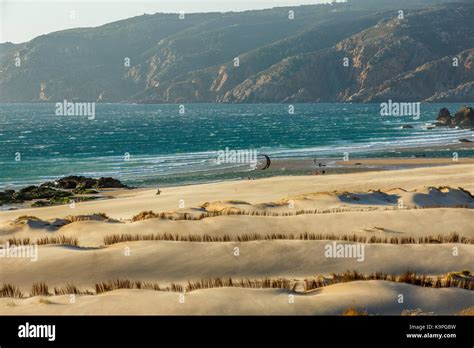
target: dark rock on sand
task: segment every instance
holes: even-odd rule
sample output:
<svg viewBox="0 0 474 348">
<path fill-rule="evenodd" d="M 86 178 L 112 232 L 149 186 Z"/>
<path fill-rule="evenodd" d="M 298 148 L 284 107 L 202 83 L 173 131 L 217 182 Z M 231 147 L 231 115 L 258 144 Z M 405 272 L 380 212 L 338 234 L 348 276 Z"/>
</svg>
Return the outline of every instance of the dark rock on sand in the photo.
<svg viewBox="0 0 474 348">
<path fill-rule="evenodd" d="M 127 188 L 129 187 L 123 184 L 118 180 L 111 177 L 102 177 L 97 180 L 97 187 L 100 188 Z"/>
<path fill-rule="evenodd" d="M 68 176 L 57 180 L 53 182 L 46 182 L 40 186 L 46 186 L 59 188 L 64 189 L 74 189 L 79 186 L 83 186 L 86 190 L 95 186 L 97 181 L 93 179 L 82 176 Z"/>
<path fill-rule="evenodd" d="M 14 190 L 6 190 L 0 193 L 0 205 L 5 204 L 16 204 L 38 199 L 62 199 L 74 195 L 70 192 L 64 191 L 48 187 L 29 186 L 24 188 L 17 192 Z"/>
<path fill-rule="evenodd" d="M 70 204 L 71 202 L 75 202 L 76 203 L 99 199 L 102 197 L 96 196 L 72 196 L 74 197 L 69 197 L 53 198 L 45 200 L 39 200 L 32 203 L 31 207 L 41 207 L 57 205 L 61 205 Z"/>
<path fill-rule="evenodd" d="M 474 112 L 473 108 L 466 106 L 461 107 L 454 117 L 452 117 L 448 109 L 446 108 L 441 109 L 436 120 L 436 126 L 445 126 L 454 127 L 467 128 L 474 129 Z"/>
<path fill-rule="evenodd" d="M 85 190 L 83 189 L 102 188 L 129 188 L 118 180 L 110 177 L 102 177 L 98 179 L 89 178 L 82 176 L 68 176 L 57 180 L 53 182 L 46 182 L 40 186 L 46 186 L 64 189 L 78 189 Z"/>
<path fill-rule="evenodd" d="M 22 201 L 15 198 L 14 195 L 15 190 L 7 190 L 3 192 L 0 192 L 0 206 L 4 204 L 11 204 L 18 203 L 22 203 Z"/>
<path fill-rule="evenodd" d="M 474 112 L 473 108 L 465 106 L 464 106 L 455 114 L 454 119 L 454 124 L 462 128 L 474 128 Z"/>
<path fill-rule="evenodd" d="M 39 200 L 32 205 L 35 206 L 46 206 L 58 204 L 67 204 L 70 198 L 74 198 L 76 202 L 101 198 L 96 196 L 78 196 L 74 197 L 74 194 L 89 195 L 99 193 L 91 188 L 129 188 L 118 180 L 110 177 L 102 177 L 98 179 L 89 178 L 82 176 L 69 176 L 57 180 L 53 182 L 48 182 L 44 183 L 39 186 L 29 186 L 22 189 L 17 192 L 10 190 L 0 191 L 0 205 L 7 204 L 20 204 L 26 201 Z"/>
<path fill-rule="evenodd" d="M 71 191 L 75 194 L 82 194 L 80 195 L 89 194 L 98 194 L 99 192 L 93 189 L 88 189 L 81 185 L 80 185 Z"/>
<path fill-rule="evenodd" d="M 459 138 L 459 142 L 466 143 L 470 143 L 474 141 L 464 138 L 460 139 Z"/>
<path fill-rule="evenodd" d="M 439 112 L 436 121 L 438 122 L 435 124 L 442 126 L 450 126 L 451 124 L 452 117 L 449 110 L 446 108 L 442 108 Z"/>
<path fill-rule="evenodd" d="M 37 199 L 56 199 L 73 196 L 74 195 L 70 192 L 58 190 L 48 187 L 29 186 L 22 189 L 18 192 L 14 194 L 16 198 L 23 201 L 27 201 Z"/>
</svg>

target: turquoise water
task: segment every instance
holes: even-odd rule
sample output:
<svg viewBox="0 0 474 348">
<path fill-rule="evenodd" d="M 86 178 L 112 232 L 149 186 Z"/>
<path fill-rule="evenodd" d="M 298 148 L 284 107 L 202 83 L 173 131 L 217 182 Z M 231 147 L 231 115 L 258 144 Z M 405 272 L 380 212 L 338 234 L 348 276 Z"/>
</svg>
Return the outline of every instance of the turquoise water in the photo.
<svg viewBox="0 0 474 348">
<path fill-rule="evenodd" d="M 380 104 L 295 104 L 295 114 L 288 114 L 288 105 L 281 104 L 249 105 L 187 104 L 184 115 L 179 114 L 179 105 L 148 105 L 96 104 L 95 119 L 90 121 L 87 116 L 56 116 L 54 104 L 0 104 L 0 187 L 15 187 L 44 181 L 71 174 L 91 176 L 113 176 L 133 185 L 146 185 L 209 181 L 241 177 L 250 168 L 235 164 L 216 164 L 217 151 L 227 148 L 257 150 L 274 158 L 341 158 L 346 151 L 352 157 L 392 157 L 413 155 L 397 149 L 457 143 L 460 138 L 473 138 L 473 131 L 454 129 L 426 129 L 425 123 L 433 122 L 439 109 L 446 106 L 454 113 L 462 104 L 421 104 L 421 119 L 415 120 L 410 116 L 380 116 Z M 451 156 L 452 152 L 432 151 L 427 156 Z M 473 156 L 472 151 L 460 150 L 459 156 Z M 400 129 L 405 124 L 413 125 L 413 129 Z M 17 153 L 21 154 L 21 161 L 14 161 Z M 126 161 L 125 153 L 131 154 Z"/>
</svg>

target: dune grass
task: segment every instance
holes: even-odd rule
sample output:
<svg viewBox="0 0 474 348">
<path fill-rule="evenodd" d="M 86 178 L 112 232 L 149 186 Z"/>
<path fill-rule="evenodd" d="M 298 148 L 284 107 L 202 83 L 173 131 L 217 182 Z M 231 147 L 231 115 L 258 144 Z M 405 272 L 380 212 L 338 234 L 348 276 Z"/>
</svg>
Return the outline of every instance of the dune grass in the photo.
<svg viewBox="0 0 474 348">
<path fill-rule="evenodd" d="M 33 283 L 30 294 L 31 297 L 38 296 L 48 296 L 53 295 L 49 292 L 49 288 L 47 284 L 43 282 L 39 282 L 41 283 Z"/>
<path fill-rule="evenodd" d="M 346 208 L 318 209 L 310 209 L 291 211 L 283 211 L 261 210 L 256 209 L 250 210 L 244 210 L 234 207 L 234 209 L 223 209 L 222 211 L 208 212 L 206 211 L 194 214 L 185 212 L 162 212 L 156 213 L 152 211 L 142 211 L 131 218 L 132 222 L 142 221 L 150 219 L 154 219 L 173 220 L 178 221 L 182 220 L 197 221 L 208 218 L 223 216 L 244 216 L 267 217 L 289 217 L 301 215 L 330 214 L 338 213 L 357 212 L 384 211 L 407 210 L 413 210 L 434 209 L 447 208 L 470 209 L 469 204 L 458 204 L 454 205 L 420 206 L 406 206 L 399 208 L 398 206 L 388 207 Z"/>
<path fill-rule="evenodd" d="M 60 245 L 79 246 L 79 242 L 77 237 L 69 237 L 61 235 L 62 236 L 55 236 L 38 238 L 34 240 L 27 237 L 25 238 L 15 238 L 17 237 L 7 239 L 7 242 L 11 245 L 19 246 L 28 245 Z"/>
<path fill-rule="evenodd" d="M 94 284 L 94 291 L 81 289 L 72 284 L 54 288 L 54 295 L 76 294 L 81 295 L 96 295 L 121 289 L 144 290 L 175 292 L 190 292 L 204 289 L 223 288 L 268 289 L 281 289 L 298 294 L 302 294 L 331 285 L 356 281 L 380 280 L 432 288 L 459 288 L 474 291 L 474 280 L 470 278 L 459 278 L 455 275 L 460 272 L 452 272 L 444 276 L 433 277 L 408 271 L 402 274 L 389 274 L 378 272 L 367 274 L 363 274 L 356 271 L 347 271 L 342 273 L 334 273 L 329 277 L 319 276 L 302 280 L 282 278 L 236 279 L 220 277 L 190 281 L 186 283 L 171 283 L 167 285 L 160 285 L 159 283 L 125 279 L 117 279 Z M 0 297 L 23 298 L 26 296 L 14 284 L 4 284 L 0 288 Z M 47 284 L 41 282 L 33 284 L 29 296 L 53 296 Z M 350 307 L 345 315 L 350 315 L 355 312 Z"/>
<path fill-rule="evenodd" d="M 119 234 L 109 235 L 104 237 L 104 245 L 111 245 L 125 242 L 146 241 L 170 241 L 193 242 L 244 242 L 268 240 L 309 240 L 318 241 L 322 240 L 341 241 L 374 244 L 432 244 L 451 243 L 474 244 L 474 240 L 460 235 L 456 233 L 452 233 L 448 235 L 444 235 L 417 237 L 381 237 L 373 236 L 369 237 L 355 234 L 345 234 L 341 235 L 331 234 L 306 233 L 296 234 L 242 234 L 236 235 L 224 234 L 220 235 L 196 234 L 186 234 L 186 235 L 166 233 L 156 234 Z"/>
<path fill-rule="evenodd" d="M 452 233 L 448 235 L 426 236 L 420 237 L 381 237 L 373 236 L 369 237 L 355 234 L 346 234 L 340 235 L 332 234 L 310 233 L 309 232 L 298 234 L 255 234 L 242 234 L 236 235 L 224 234 L 220 235 L 198 234 L 178 234 L 168 233 L 146 234 L 116 234 L 104 236 L 104 245 L 110 245 L 127 242 L 148 241 L 165 241 L 209 243 L 216 242 L 242 242 L 284 240 L 339 241 L 371 244 L 393 244 L 397 245 L 410 244 L 438 244 L 449 243 L 474 244 L 474 240 L 460 235 L 456 233 Z M 78 237 L 61 236 L 50 236 L 34 239 L 28 237 L 22 238 L 13 237 L 6 240 L 10 246 L 39 245 L 63 245 L 80 247 Z"/>
<path fill-rule="evenodd" d="M 75 222 L 88 221 L 97 221 L 112 222 L 116 222 L 116 220 L 110 218 L 106 213 L 101 212 L 97 212 L 95 213 L 84 215 L 70 215 L 65 218 L 67 220 L 71 223 Z"/>
<path fill-rule="evenodd" d="M 105 282 L 95 284 L 95 290 L 96 294 L 99 294 L 116 290 L 123 289 L 153 290 L 158 291 L 171 291 L 182 292 L 183 288 L 181 285 L 172 283 L 169 287 L 165 288 L 161 287 L 158 283 L 150 282 L 135 281 L 124 279 L 116 279 L 116 280 Z"/>
<path fill-rule="evenodd" d="M 474 290 L 474 281 L 467 278 L 466 279 L 455 277 L 450 273 L 444 277 L 439 276 L 435 277 L 420 275 L 410 271 L 407 271 L 400 275 L 388 274 L 381 272 L 377 272 L 365 275 L 356 271 L 347 271 L 343 273 L 333 273 L 331 278 L 324 278 L 320 277 L 312 279 L 304 279 L 304 287 L 305 291 L 309 291 L 334 284 L 356 281 L 379 280 L 409 284 L 423 287 L 440 288 L 446 288 L 455 287 L 470 290 Z"/>
<path fill-rule="evenodd" d="M 66 295 L 70 294 L 79 295 L 94 295 L 95 293 L 91 291 L 87 290 L 82 290 L 77 287 L 76 286 L 71 284 L 67 284 L 66 286 L 60 287 L 55 287 L 54 290 L 54 294 L 57 295 Z"/>
<path fill-rule="evenodd" d="M 258 279 L 246 279 L 234 280 L 231 278 L 227 278 L 217 277 L 219 278 L 208 279 L 204 279 L 197 281 L 190 281 L 185 285 L 173 283 L 167 286 L 161 286 L 155 282 L 145 282 L 120 279 L 112 281 L 95 284 L 96 293 L 98 294 L 119 289 L 134 289 L 178 292 L 189 292 L 204 289 L 231 287 L 259 289 L 263 288 L 280 289 L 284 289 L 294 291 L 297 284 L 287 279 L 282 278 L 274 279 L 270 278 Z"/>
<path fill-rule="evenodd" d="M 249 288 L 256 289 L 262 288 L 275 289 L 283 289 L 291 291 L 295 291 L 297 284 L 298 283 L 284 278 L 271 279 L 273 278 L 256 279 L 258 280 L 246 279 L 234 280 L 231 278 L 216 278 L 212 279 L 204 279 L 199 281 L 189 282 L 186 287 L 187 292 L 203 289 L 217 288 L 228 287 Z"/>
<path fill-rule="evenodd" d="M 64 224 L 58 227 L 61 227 L 74 222 L 89 221 L 117 222 L 119 221 L 109 217 L 106 213 L 100 212 L 96 212 L 91 214 L 81 215 L 70 215 L 61 220 L 64 220 Z M 35 216 L 23 215 L 13 221 L 18 224 L 27 221 L 32 221 L 41 222 L 47 225 L 52 225 L 49 221 L 41 219 Z"/>
<path fill-rule="evenodd" d="M 10 284 L 3 284 L 0 288 L 0 298 L 8 297 L 9 298 L 22 298 L 25 296 L 24 295 L 18 287 L 14 285 Z"/>
</svg>

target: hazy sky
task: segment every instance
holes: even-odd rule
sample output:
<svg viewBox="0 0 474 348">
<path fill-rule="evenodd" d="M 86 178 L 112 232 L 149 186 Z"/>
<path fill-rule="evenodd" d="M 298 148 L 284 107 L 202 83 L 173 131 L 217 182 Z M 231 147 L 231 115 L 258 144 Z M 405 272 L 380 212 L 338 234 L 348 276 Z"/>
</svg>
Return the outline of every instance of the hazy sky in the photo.
<svg viewBox="0 0 474 348">
<path fill-rule="evenodd" d="M 50 0 L 46 1 L 0 0 L 0 42 L 10 41 L 16 43 L 28 41 L 37 36 L 55 31 L 78 27 L 89 27 L 98 26 L 106 23 L 147 13 L 150 14 L 158 12 L 172 12 L 177 13 L 181 11 L 190 12 L 233 11 L 268 8 L 279 6 L 287 6 L 328 2 L 330 0 L 145 0 L 131 1 L 103 0 L 99 1 L 85 0 Z"/>
</svg>

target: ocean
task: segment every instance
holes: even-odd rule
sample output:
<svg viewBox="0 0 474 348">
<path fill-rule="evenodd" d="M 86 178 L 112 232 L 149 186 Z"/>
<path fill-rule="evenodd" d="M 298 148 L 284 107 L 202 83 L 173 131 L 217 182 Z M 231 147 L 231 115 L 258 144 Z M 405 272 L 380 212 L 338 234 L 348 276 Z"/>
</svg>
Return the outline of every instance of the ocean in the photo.
<svg viewBox="0 0 474 348">
<path fill-rule="evenodd" d="M 233 150 L 256 150 L 259 155 L 266 154 L 272 159 L 329 158 L 341 159 L 347 152 L 351 158 L 413 156 L 412 152 L 399 150 L 413 148 L 429 157 L 452 156 L 452 151 L 435 150 L 432 146 L 455 144 L 462 138 L 474 139 L 474 132 L 469 130 L 426 127 L 435 120 L 440 107 L 448 107 L 453 115 L 462 104 L 421 104 L 421 116 L 417 121 L 411 116 L 381 116 L 379 104 L 294 104 L 294 114 L 289 113 L 289 104 L 187 104 L 181 110 L 179 105 L 96 104 L 94 120 L 84 116 L 57 116 L 54 102 L 37 104 L 0 104 L 0 188 L 13 188 L 42 182 L 68 175 L 103 176 L 115 177 L 132 186 L 169 185 L 181 183 L 206 182 L 244 177 L 253 168 L 237 163 L 220 163 L 216 161 L 218 151 Z M 473 150 L 458 150 L 459 156 L 474 156 Z M 401 128 L 407 124 L 414 128 Z"/>
</svg>

